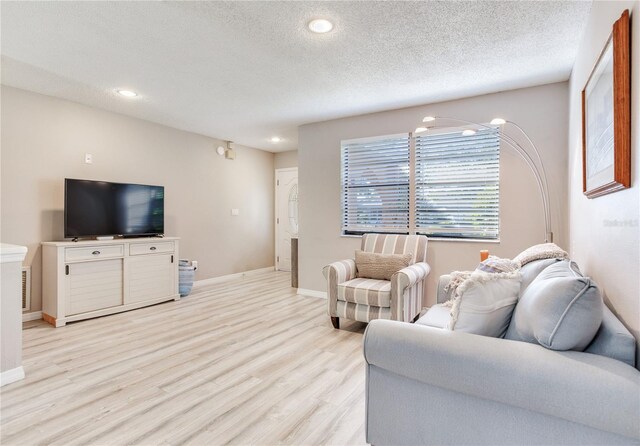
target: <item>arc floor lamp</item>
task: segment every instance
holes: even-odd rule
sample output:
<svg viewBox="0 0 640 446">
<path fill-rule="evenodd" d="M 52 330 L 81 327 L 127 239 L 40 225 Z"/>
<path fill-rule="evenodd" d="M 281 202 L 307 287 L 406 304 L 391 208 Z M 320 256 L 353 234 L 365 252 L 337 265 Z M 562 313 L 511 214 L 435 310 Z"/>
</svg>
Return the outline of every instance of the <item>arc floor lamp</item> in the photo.
<svg viewBox="0 0 640 446">
<path fill-rule="evenodd" d="M 502 127 L 499 133 L 499 139 L 516 152 L 525 162 L 533 174 L 535 178 L 542 199 L 545 225 L 545 242 L 553 242 L 553 234 L 551 224 L 551 219 L 549 193 L 548 183 L 545 170 L 538 150 L 534 143 L 524 130 L 516 123 L 499 118 L 493 119 L 489 125 L 457 118 L 428 116 L 423 119 L 423 125 L 415 129 L 416 134 L 427 132 L 431 129 L 438 129 L 451 128 L 452 126 L 463 127 L 462 134 L 468 136 L 475 134 L 478 129 L 493 129 L 500 126 Z M 529 150 L 525 149 L 514 137 L 508 134 L 505 130 L 508 126 L 514 128 L 525 140 Z"/>
</svg>

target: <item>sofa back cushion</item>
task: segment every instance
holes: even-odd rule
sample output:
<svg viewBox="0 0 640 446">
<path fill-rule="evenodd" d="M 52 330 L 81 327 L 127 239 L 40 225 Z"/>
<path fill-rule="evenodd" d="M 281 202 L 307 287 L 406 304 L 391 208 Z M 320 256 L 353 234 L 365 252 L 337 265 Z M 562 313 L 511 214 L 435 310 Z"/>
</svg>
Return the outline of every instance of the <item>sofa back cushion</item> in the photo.
<svg viewBox="0 0 640 446">
<path fill-rule="evenodd" d="M 582 276 L 575 263 L 568 260 L 562 260 L 544 269 L 524 291 L 516 307 L 505 338 L 539 344 L 552 350 L 572 350 L 583 351 L 593 339 L 602 322 L 604 304 L 599 289 L 590 279 Z"/>
<path fill-rule="evenodd" d="M 533 261 L 522 266 L 520 270 L 522 277 L 521 284 L 520 295 L 521 297 L 526 289 L 541 272 L 549 266 L 563 260 L 556 258 L 552 258 L 550 259 L 544 259 Z"/>
<path fill-rule="evenodd" d="M 419 262 L 425 262 L 427 253 L 427 244 L 428 240 L 426 236 L 422 235 L 407 235 L 385 234 L 366 234 L 362 236 L 361 246 L 361 250 L 366 252 L 382 254 L 405 254 L 409 253 L 412 255 L 411 264 Z"/>
</svg>

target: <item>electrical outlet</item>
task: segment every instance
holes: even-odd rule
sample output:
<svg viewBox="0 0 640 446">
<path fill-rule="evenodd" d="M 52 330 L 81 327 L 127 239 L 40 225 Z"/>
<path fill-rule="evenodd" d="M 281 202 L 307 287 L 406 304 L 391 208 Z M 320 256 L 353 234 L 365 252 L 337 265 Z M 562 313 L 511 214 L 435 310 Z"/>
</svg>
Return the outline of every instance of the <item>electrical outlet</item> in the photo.
<svg viewBox="0 0 640 446">
<path fill-rule="evenodd" d="M 240 214 L 240 210 L 236 208 L 232 209 L 231 210 L 231 215 L 234 216 L 238 216 Z"/>
<path fill-rule="evenodd" d="M 92 164 L 92 154 L 90 153 L 85 153 L 85 163 L 88 164 Z"/>
</svg>

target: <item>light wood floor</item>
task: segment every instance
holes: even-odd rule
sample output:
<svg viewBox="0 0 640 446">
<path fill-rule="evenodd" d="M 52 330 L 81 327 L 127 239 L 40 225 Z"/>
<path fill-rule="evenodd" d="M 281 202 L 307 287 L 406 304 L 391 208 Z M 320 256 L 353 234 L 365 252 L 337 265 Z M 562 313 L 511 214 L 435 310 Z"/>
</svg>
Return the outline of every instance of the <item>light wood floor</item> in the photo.
<svg viewBox="0 0 640 446">
<path fill-rule="evenodd" d="M 27 376 L 25 380 L 5 386 L 0 392 L 1 443 L 17 445 L 55 444 L 66 445 L 96 444 L 105 445 L 132 444 L 148 445 L 191 444 L 203 445 L 232 444 L 364 444 L 364 363 L 361 346 L 364 323 L 344 323 L 342 330 L 334 330 L 326 313 L 326 301 L 318 298 L 296 296 L 287 273 L 273 272 L 197 289 L 183 300 L 72 324 L 56 329 L 40 321 L 24 324 L 24 365 Z"/>
</svg>

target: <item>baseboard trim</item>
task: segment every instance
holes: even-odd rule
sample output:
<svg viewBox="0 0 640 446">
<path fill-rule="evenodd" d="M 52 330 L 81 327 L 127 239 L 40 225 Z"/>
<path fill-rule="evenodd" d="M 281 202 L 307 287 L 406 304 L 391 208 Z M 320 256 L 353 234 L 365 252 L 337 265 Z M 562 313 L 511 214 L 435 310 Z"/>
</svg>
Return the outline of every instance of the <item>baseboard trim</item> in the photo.
<svg viewBox="0 0 640 446">
<path fill-rule="evenodd" d="M 5 371 L 0 373 L 0 387 L 4 386 L 11 383 L 21 380 L 25 378 L 25 374 L 24 370 L 22 366 L 16 368 Z"/>
<path fill-rule="evenodd" d="M 202 280 L 194 281 L 194 287 L 204 286 L 219 283 L 226 282 L 232 280 L 246 277 L 273 271 L 276 269 L 273 265 L 269 267 L 263 268 L 237 273 L 220 276 Z"/>
<path fill-rule="evenodd" d="M 34 312 L 22 313 L 22 321 L 24 322 L 38 320 L 43 319 L 42 315 L 42 311 L 38 311 Z"/>
<path fill-rule="evenodd" d="M 314 297 L 318 298 L 327 299 L 327 294 L 326 292 L 311 290 L 309 289 L 297 288 L 297 295 L 301 295 L 310 297 Z"/>
</svg>

